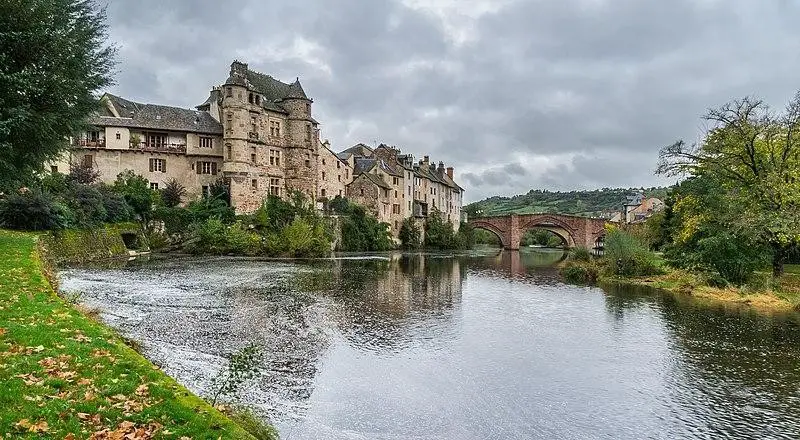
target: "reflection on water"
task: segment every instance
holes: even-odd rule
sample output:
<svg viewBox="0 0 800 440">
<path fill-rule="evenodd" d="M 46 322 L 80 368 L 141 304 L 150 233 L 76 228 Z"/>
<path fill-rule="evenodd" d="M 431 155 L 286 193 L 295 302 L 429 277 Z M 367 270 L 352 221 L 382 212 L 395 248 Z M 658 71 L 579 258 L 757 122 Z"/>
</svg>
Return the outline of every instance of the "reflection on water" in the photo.
<svg viewBox="0 0 800 440">
<path fill-rule="evenodd" d="M 799 438 L 800 428 L 795 421 L 800 411 L 800 331 L 795 317 L 761 317 L 745 312 L 719 310 L 640 288 L 594 288 L 563 285 L 558 280 L 556 265 L 563 259 L 563 251 L 527 250 L 512 253 L 489 250 L 456 256 L 399 253 L 301 263 L 224 258 L 156 259 L 119 268 L 69 270 L 62 273 L 62 288 L 85 290 L 87 302 L 102 309 L 104 320 L 144 344 L 148 356 L 193 390 L 202 394 L 227 354 L 253 340 L 266 347 L 262 378 L 239 397 L 258 408 L 278 426 L 284 439 L 334 439 L 725 438 Z"/>
</svg>

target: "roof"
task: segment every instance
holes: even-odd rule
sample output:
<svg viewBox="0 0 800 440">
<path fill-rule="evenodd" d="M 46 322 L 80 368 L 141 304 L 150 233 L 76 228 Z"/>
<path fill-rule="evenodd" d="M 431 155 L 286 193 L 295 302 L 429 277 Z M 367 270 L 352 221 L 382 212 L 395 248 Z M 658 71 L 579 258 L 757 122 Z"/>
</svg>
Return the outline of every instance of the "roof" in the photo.
<svg viewBox="0 0 800 440">
<path fill-rule="evenodd" d="M 376 175 L 371 173 L 363 173 L 357 178 L 364 178 L 368 180 L 378 186 L 382 188 L 387 190 L 391 190 L 393 188 L 387 183 L 383 179 Z"/>
<path fill-rule="evenodd" d="M 199 105 L 194 108 L 201 110 L 207 110 L 211 104 L 218 101 L 220 97 L 220 90 L 216 88 L 211 91 L 206 101 Z"/>
<path fill-rule="evenodd" d="M 207 112 L 160 105 L 139 103 L 106 93 L 103 97 L 114 109 L 120 117 L 98 114 L 90 116 L 88 122 L 93 125 L 100 126 L 124 127 L 170 131 L 180 131 L 209 134 L 223 134 L 223 126 Z"/>
<path fill-rule="evenodd" d="M 365 173 L 367 173 L 373 169 L 377 163 L 376 159 L 369 158 L 365 158 L 357 157 L 354 162 L 353 173 L 355 175 Z"/>
<path fill-rule="evenodd" d="M 363 157 L 371 157 L 373 153 L 373 149 L 363 143 L 359 143 L 341 152 L 336 155 L 345 160 L 349 159 L 350 156 Z"/>
<path fill-rule="evenodd" d="M 280 104 L 281 101 L 288 99 L 299 99 L 310 100 L 307 96 L 298 78 L 291 84 L 280 81 L 269 75 L 250 70 L 247 64 L 235 60 L 231 65 L 231 70 L 230 75 L 225 84 L 230 84 L 243 86 L 255 91 L 263 95 L 262 105 L 267 109 L 280 112 L 286 113 L 286 111 Z"/>
</svg>

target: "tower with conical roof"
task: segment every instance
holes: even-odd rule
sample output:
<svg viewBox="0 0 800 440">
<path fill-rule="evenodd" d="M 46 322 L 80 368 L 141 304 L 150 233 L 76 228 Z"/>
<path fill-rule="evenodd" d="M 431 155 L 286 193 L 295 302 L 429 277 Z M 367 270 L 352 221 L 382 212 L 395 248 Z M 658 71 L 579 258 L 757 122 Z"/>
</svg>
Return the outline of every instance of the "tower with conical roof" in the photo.
<svg viewBox="0 0 800 440">
<path fill-rule="evenodd" d="M 231 65 L 229 77 L 216 93 L 219 98 L 219 116 L 224 128 L 223 138 L 224 150 L 223 176 L 231 191 L 231 201 L 237 212 L 244 213 L 255 211 L 267 196 L 276 195 L 286 198 L 298 190 L 313 202 L 317 193 L 318 151 L 319 147 L 318 124 L 311 115 L 312 100 L 308 98 L 298 78 L 292 83 L 284 83 L 270 76 L 249 69 L 246 63 L 235 61 Z"/>
</svg>

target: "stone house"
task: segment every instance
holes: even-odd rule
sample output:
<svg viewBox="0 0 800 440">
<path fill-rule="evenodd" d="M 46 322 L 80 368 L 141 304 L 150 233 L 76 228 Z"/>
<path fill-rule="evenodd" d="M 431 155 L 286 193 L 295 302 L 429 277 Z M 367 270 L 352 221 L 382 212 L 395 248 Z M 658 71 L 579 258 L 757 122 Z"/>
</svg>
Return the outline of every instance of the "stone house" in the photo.
<svg viewBox="0 0 800 440">
<path fill-rule="evenodd" d="M 313 100 L 308 97 L 298 79 L 289 84 L 250 69 L 246 63 L 235 61 L 231 64 L 228 78 L 222 84 L 211 88 L 208 98 L 194 109 L 187 109 L 135 102 L 110 94 L 104 94 L 100 111 L 89 119 L 90 129 L 71 141 L 73 147 L 60 163 L 52 164 L 52 170 L 66 172 L 71 164 L 81 164 L 98 169 L 102 181 L 113 182 L 121 171 L 130 170 L 147 178 L 154 189 L 162 188 L 165 182 L 173 178 L 186 187 L 189 200 L 207 194 L 213 183 L 224 182 L 230 189 L 231 203 L 239 214 L 255 211 L 268 195 L 287 197 L 294 191 L 301 192 L 321 206 L 324 202 L 337 196 L 345 196 L 365 206 L 382 221 L 389 224 L 394 237 L 398 236 L 403 220 L 412 217 L 422 222 L 434 208 L 458 228 L 463 190 L 453 181 L 453 169 L 430 163 L 428 156 L 416 164 L 412 155 L 401 153 L 399 149 L 382 144 L 374 149 L 364 144 L 358 144 L 337 154 L 333 152 L 328 141 L 320 142 L 319 124 L 313 117 Z"/>
</svg>

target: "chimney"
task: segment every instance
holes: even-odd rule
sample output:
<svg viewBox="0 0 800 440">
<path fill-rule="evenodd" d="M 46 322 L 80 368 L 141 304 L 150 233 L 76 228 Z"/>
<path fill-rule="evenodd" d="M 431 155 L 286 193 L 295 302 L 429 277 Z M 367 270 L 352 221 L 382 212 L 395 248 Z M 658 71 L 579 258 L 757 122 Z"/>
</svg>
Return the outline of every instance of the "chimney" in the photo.
<svg viewBox="0 0 800 440">
<path fill-rule="evenodd" d="M 452 181 L 454 173 L 454 168 L 452 167 L 448 167 L 447 166 L 446 171 L 447 174 Z"/>
<path fill-rule="evenodd" d="M 248 65 L 237 60 L 234 60 L 231 66 L 230 76 L 238 76 L 243 78 L 247 76 L 246 75 L 248 69 Z"/>
<path fill-rule="evenodd" d="M 443 171 L 444 171 L 444 165 L 443 161 L 440 161 L 438 165 L 438 170 Z"/>
<path fill-rule="evenodd" d="M 429 165 L 430 161 L 429 158 L 430 160 L 429 156 L 425 155 L 423 158 L 423 162 L 421 162 L 425 165 Z"/>
</svg>

